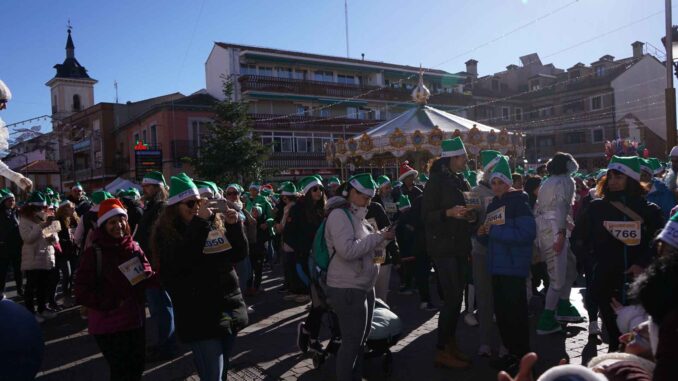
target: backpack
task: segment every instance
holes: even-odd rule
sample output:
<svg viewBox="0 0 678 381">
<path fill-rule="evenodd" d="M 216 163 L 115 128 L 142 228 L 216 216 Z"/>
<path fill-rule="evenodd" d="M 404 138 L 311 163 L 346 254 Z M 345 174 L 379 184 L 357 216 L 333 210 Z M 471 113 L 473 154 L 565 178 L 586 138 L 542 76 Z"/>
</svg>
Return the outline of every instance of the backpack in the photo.
<svg viewBox="0 0 678 381">
<path fill-rule="evenodd" d="M 309 257 L 309 268 L 311 279 L 314 281 L 320 281 L 325 282 L 328 269 L 331 261 L 334 256 L 335 252 L 334 250 L 330 255 L 325 236 L 325 229 L 327 220 L 327 216 L 319 226 L 314 238 L 311 253 Z M 347 216 L 355 232 L 355 229 L 350 212 L 345 208 L 340 208 Z"/>
</svg>

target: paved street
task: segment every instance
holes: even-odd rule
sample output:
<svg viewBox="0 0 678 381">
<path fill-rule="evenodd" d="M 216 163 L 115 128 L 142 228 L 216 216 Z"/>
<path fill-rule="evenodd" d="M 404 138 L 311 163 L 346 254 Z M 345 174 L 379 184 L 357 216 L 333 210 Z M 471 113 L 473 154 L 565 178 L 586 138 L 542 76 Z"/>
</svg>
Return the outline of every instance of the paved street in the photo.
<svg viewBox="0 0 678 381">
<path fill-rule="evenodd" d="M 267 271 L 263 286 L 266 292 L 250 301 L 256 310 L 249 327 L 241 332 L 236 343 L 229 380 L 333 380 L 334 362 L 331 358 L 318 370 L 314 369 L 311 359 L 302 356 L 297 352 L 295 342 L 297 324 L 306 316 L 306 306 L 283 301 L 277 290 L 282 282 L 277 268 L 273 271 Z M 496 371 L 489 366 L 489 359 L 474 357 L 472 369 L 463 371 L 434 368 L 432 362 L 438 313 L 417 310 L 418 295 L 404 296 L 394 292 L 390 297 L 392 309 L 402 318 L 405 328 L 402 338 L 393 349 L 394 370 L 390 380 L 496 380 Z M 59 317 L 43 324 L 46 344 L 45 358 L 38 380 L 96 380 L 107 379 L 107 367 L 94 341 L 86 332 L 86 322 L 80 318 L 76 308 L 60 312 Z M 607 350 L 604 344 L 589 341 L 585 328 L 586 323 L 568 326 L 567 335 L 532 336 L 532 347 L 541 355 L 536 371 L 540 372 L 557 363 L 559 359 L 568 356 L 572 363 L 579 364 L 595 355 L 596 351 Z M 182 345 L 181 355 L 171 362 L 148 364 L 144 380 L 198 380 L 193 367 L 190 351 Z M 478 327 L 470 327 L 461 321 L 459 325 L 459 345 L 469 354 L 476 353 Z M 371 359 L 366 361 L 365 380 L 384 380 L 381 359 Z M 577 305 L 582 311 L 580 289 L 576 288 L 573 292 Z M 532 332 L 536 322 L 536 314 L 531 319 Z M 539 308 L 539 299 L 534 299 L 532 304 Z M 12 287 L 8 296 L 15 296 Z"/>
</svg>

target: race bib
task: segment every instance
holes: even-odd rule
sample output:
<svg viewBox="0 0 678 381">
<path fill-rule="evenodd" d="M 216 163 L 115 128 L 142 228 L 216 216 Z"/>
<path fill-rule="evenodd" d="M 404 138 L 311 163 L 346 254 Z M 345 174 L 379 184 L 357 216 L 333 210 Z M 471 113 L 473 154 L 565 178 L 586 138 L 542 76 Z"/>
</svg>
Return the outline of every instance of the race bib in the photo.
<svg viewBox="0 0 678 381">
<path fill-rule="evenodd" d="M 505 206 L 503 206 L 487 214 L 485 222 L 486 225 L 504 225 L 505 223 Z"/>
<path fill-rule="evenodd" d="M 136 255 L 134 257 L 120 265 L 119 266 L 120 271 L 123 273 L 130 283 L 133 286 L 146 279 L 146 275 L 144 271 L 144 268 L 140 260 Z"/>
<path fill-rule="evenodd" d="M 392 202 L 385 202 L 384 205 L 385 212 L 392 215 L 396 213 L 397 213 L 397 204 Z"/>
<path fill-rule="evenodd" d="M 231 249 L 231 245 L 225 236 L 223 229 L 215 229 L 210 231 L 206 240 L 203 251 L 204 254 L 213 254 L 226 251 Z"/>
<path fill-rule="evenodd" d="M 623 243 L 628 246 L 636 246 L 640 244 L 641 240 L 641 221 L 603 221 L 604 226 L 612 236 Z"/>
<path fill-rule="evenodd" d="M 50 225 L 42 229 L 42 231 L 43 237 L 47 237 L 55 233 L 59 233 L 61 230 L 61 225 L 59 221 L 53 221 Z"/>
<path fill-rule="evenodd" d="M 463 194 L 465 201 L 466 206 L 476 208 L 480 208 L 482 207 L 480 198 L 478 194 L 474 192 L 463 192 Z"/>
</svg>

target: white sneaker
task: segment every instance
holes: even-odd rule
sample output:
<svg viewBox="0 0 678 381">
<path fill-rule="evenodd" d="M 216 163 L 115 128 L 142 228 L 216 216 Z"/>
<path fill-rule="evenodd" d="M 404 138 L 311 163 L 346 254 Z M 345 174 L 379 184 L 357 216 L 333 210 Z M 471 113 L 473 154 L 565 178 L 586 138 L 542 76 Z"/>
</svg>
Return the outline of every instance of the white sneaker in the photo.
<svg viewBox="0 0 678 381">
<path fill-rule="evenodd" d="M 588 329 L 589 335 L 599 335 L 602 333 L 597 321 L 591 321 L 590 323 L 589 321 Z"/>
<path fill-rule="evenodd" d="M 478 326 L 480 324 L 479 323 L 473 313 L 467 312 L 464 317 L 464 320 L 466 324 L 472 327 Z"/>
<path fill-rule="evenodd" d="M 36 320 L 40 325 L 42 323 L 46 320 L 43 317 L 36 313 L 34 316 Z"/>
<path fill-rule="evenodd" d="M 489 345 L 483 344 L 482 346 L 481 344 L 478 350 L 478 356 L 485 357 L 491 357 L 491 348 Z"/>
<path fill-rule="evenodd" d="M 46 310 L 39 314 L 44 320 L 52 319 L 58 316 L 59 315 L 55 312 L 50 310 Z"/>
</svg>

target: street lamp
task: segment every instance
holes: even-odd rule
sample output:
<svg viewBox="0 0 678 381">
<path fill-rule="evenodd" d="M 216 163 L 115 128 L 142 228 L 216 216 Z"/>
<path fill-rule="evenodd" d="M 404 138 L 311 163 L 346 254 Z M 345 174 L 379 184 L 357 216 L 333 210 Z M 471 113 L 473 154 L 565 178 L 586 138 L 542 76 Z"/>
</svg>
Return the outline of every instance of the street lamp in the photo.
<svg viewBox="0 0 678 381">
<path fill-rule="evenodd" d="M 671 29 L 671 56 L 673 61 L 672 63 L 674 70 L 675 75 L 678 77 L 678 26 L 673 25 Z M 666 49 L 666 36 L 661 38 L 661 39 L 663 45 Z M 667 50 L 668 53 L 668 47 Z"/>
<path fill-rule="evenodd" d="M 672 66 L 674 66 L 678 75 L 678 69 L 674 60 L 678 55 L 678 28 L 672 25 L 672 11 L 671 0 L 665 0 L 665 19 L 666 35 L 661 39 L 666 51 L 666 74 L 667 84 L 665 92 L 666 128 L 666 154 L 668 156 L 673 146 L 677 145 L 676 118 L 676 100 L 675 89 L 673 86 L 673 79 Z"/>
</svg>

